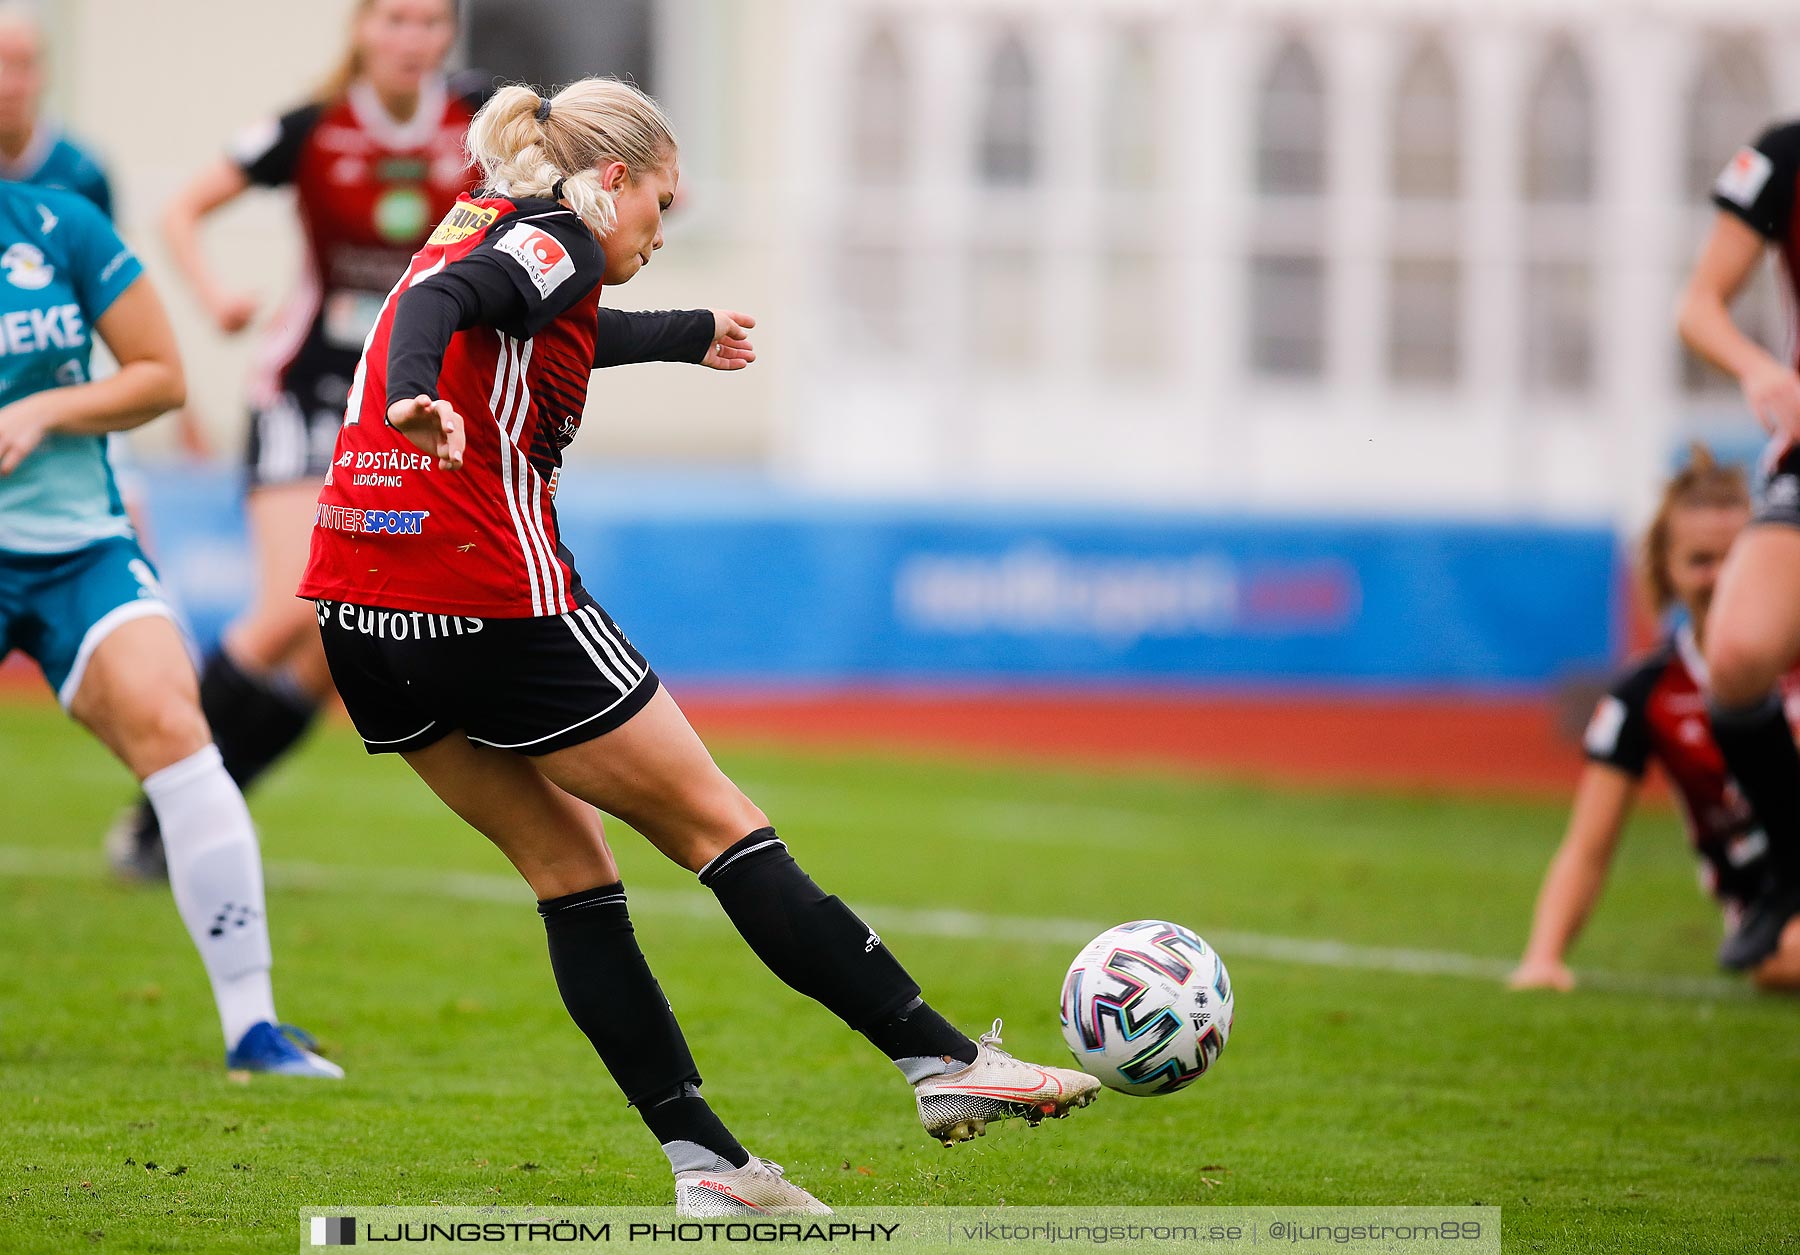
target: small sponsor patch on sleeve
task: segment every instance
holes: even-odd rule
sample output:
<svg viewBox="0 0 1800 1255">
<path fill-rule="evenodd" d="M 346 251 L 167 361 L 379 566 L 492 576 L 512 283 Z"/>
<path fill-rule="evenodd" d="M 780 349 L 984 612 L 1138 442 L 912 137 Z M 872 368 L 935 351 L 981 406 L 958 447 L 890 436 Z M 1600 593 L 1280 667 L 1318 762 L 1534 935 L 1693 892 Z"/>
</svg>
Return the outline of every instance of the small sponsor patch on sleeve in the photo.
<svg viewBox="0 0 1800 1255">
<path fill-rule="evenodd" d="M 439 224 L 428 239 L 427 244 L 442 246 L 458 243 L 469 238 L 487 227 L 497 218 L 499 210 L 492 207 L 484 207 L 464 202 L 456 204 Z"/>
<path fill-rule="evenodd" d="M 507 231 L 494 245 L 496 250 L 514 259 L 531 280 L 541 297 L 547 298 L 559 286 L 575 273 L 575 266 L 565 247 L 547 232 L 520 222 Z"/>
<path fill-rule="evenodd" d="M 1773 170 L 1771 158 L 1752 147 L 1744 147 L 1739 150 L 1719 174 L 1714 186 L 1715 195 L 1747 210 L 1752 208 L 1768 182 Z"/>
<path fill-rule="evenodd" d="M 1584 734 L 1584 747 L 1588 753 L 1597 757 L 1608 757 L 1616 752 L 1620 735 L 1627 716 L 1627 707 L 1619 698 L 1609 695 L 1600 700 Z"/>
</svg>

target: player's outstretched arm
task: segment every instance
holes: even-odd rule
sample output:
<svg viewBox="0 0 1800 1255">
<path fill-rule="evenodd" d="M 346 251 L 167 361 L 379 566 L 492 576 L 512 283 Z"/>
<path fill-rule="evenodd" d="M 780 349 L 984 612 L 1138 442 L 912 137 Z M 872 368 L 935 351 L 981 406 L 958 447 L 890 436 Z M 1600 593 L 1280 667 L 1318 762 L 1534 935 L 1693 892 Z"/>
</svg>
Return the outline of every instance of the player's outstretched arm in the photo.
<svg viewBox="0 0 1800 1255">
<path fill-rule="evenodd" d="M 11 473 L 50 431 L 89 435 L 134 428 L 185 402 L 185 381 L 175 338 L 164 309 L 149 278 L 140 276 L 127 287 L 97 320 L 94 328 L 120 365 L 118 371 L 105 379 L 34 393 L 0 409 L 0 475 Z"/>
<path fill-rule="evenodd" d="M 747 333 L 757 324 L 752 316 L 733 310 L 627 311 L 601 307 L 597 312 L 598 323 L 594 365 L 596 369 L 655 361 L 680 362 L 703 365 L 716 370 L 740 370 L 754 362 L 756 353 Z"/>
<path fill-rule="evenodd" d="M 1762 258 L 1767 241 L 1748 224 L 1731 213 L 1721 212 L 1717 216 L 1682 298 L 1677 322 L 1680 335 L 1691 350 L 1738 380 L 1747 404 L 1766 430 L 1800 440 L 1800 376 L 1740 330 L 1731 317 L 1730 306 Z"/>
<path fill-rule="evenodd" d="M 1507 981 L 1510 989 L 1572 989 L 1576 980 L 1564 961 L 1600 894 L 1626 820 L 1636 796 L 1638 779 L 1621 769 L 1600 763 L 1589 763 L 1580 778 L 1566 834 L 1549 867 L 1538 898 L 1530 937 L 1520 963 Z"/>
</svg>

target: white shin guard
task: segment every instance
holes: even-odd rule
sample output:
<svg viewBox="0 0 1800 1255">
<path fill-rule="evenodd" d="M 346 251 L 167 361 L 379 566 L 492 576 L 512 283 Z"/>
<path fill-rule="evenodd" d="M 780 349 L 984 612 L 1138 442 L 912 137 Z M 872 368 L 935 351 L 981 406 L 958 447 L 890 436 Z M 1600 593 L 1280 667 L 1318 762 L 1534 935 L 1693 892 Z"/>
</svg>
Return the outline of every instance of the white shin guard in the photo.
<svg viewBox="0 0 1800 1255">
<path fill-rule="evenodd" d="M 170 883 L 180 916 L 201 956 L 215 995 L 228 1050 L 257 1022 L 276 1020 L 269 974 L 271 964 L 260 853 L 253 825 L 241 792 L 225 770 L 217 747 L 211 745 L 143 780 L 143 788 L 157 815 L 165 848 Z"/>
</svg>

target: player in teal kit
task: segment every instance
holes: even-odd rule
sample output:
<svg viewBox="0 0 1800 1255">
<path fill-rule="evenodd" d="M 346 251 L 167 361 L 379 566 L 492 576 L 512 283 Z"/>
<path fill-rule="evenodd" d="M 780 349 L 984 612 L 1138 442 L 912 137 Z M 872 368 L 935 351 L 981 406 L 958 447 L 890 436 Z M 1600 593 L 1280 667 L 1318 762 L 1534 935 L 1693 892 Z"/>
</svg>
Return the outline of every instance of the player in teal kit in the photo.
<svg viewBox="0 0 1800 1255">
<path fill-rule="evenodd" d="M 77 194 L 0 181 L 0 659 L 16 648 L 36 660 L 64 708 L 98 737 L 140 780 L 161 821 L 176 906 L 202 957 L 221 1017 L 229 1067 L 333 1078 L 342 1071 L 295 1041 L 275 1016 L 259 851 L 243 798 L 222 765 L 199 707 L 196 678 L 187 650 L 126 515 L 107 454 L 107 434 L 140 425 L 183 402 L 184 382 L 172 331 L 155 290 L 101 211 Z M 90 380 L 90 354 L 96 336 L 118 362 L 116 373 Z"/>
</svg>

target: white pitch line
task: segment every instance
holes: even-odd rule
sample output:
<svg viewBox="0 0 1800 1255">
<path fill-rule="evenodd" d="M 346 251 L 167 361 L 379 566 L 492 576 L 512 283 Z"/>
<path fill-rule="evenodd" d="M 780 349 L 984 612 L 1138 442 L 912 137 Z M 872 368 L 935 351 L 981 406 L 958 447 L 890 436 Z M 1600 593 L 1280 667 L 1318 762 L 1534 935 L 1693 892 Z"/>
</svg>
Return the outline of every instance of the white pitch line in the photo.
<svg viewBox="0 0 1800 1255">
<path fill-rule="evenodd" d="M 1396 974 L 1451 977 L 1498 985 L 1513 968 L 1513 961 L 1446 951 L 1374 946 L 1246 932 L 1208 930 L 1207 937 L 1229 959 L 1250 958 L 1295 965 Z M 275 887 L 347 894 L 365 893 L 528 906 L 533 901 L 527 887 L 514 877 L 476 872 L 442 872 L 404 868 L 363 868 L 294 861 L 265 862 L 265 878 Z M 881 932 L 946 939 L 1081 946 L 1112 924 L 1064 917 L 1016 916 L 945 909 L 859 904 L 858 908 Z M 1582 989 L 1686 999 L 1738 999 L 1753 995 L 1747 983 L 1720 977 L 1666 977 L 1649 974 L 1578 970 L 1577 978 Z M 96 880 L 108 874 L 100 857 L 20 846 L 0 846 L 0 877 Z M 687 891 L 638 888 L 629 891 L 632 912 L 728 925 L 711 896 L 698 888 Z"/>
</svg>

